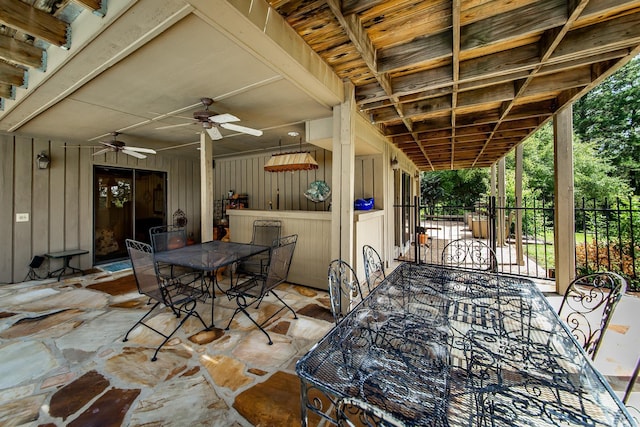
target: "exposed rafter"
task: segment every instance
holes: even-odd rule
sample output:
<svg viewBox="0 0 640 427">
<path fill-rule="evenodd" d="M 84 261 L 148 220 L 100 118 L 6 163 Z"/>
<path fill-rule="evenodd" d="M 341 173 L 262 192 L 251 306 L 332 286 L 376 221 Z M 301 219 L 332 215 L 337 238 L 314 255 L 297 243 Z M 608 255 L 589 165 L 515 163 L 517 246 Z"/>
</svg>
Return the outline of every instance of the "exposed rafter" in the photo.
<svg viewBox="0 0 640 427">
<path fill-rule="evenodd" d="M 25 33 L 59 47 L 66 47 L 68 43 L 67 37 L 69 25 L 47 13 L 20 1 L 10 0 L 0 0 L 0 23 Z"/>
<path fill-rule="evenodd" d="M 362 113 L 382 129 L 383 133 L 417 165 L 425 170 L 476 167 L 491 165 L 530 135 L 557 111 L 580 97 L 640 51 L 640 1 L 634 0 L 486 0 L 482 1 L 456 0 L 340 0 L 290 0 L 285 3 L 273 0 L 271 4 L 307 42 L 342 78 L 351 80 L 355 86 L 356 101 Z"/>
</svg>

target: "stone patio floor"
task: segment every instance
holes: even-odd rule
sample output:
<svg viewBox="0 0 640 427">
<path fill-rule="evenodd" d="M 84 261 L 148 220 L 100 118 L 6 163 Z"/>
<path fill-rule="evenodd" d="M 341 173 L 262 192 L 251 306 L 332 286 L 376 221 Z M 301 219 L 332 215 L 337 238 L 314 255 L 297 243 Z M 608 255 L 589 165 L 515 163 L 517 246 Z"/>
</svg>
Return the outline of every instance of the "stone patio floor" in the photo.
<svg viewBox="0 0 640 427">
<path fill-rule="evenodd" d="M 288 284 L 280 285 L 278 292 L 298 313 L 297 321 L 287 310 L 267 326 L 274 343 L 268 346 L 265 336 L 241 313 L 227 330 L 204 331 L 196 319 L 189 319 L 161 351 L 156 362 L 149 361 L 161 337 L 146 328 L 138 327 L 124 343 L 124 334 L 147 310 L 146 299 L 138 294 L 131 270 L 115 273 L 102 272 L 64 279 L 60 282 L 49 280 L 0 285 L 0 426 L 53 426 L 292 426 L 299 425 L 299 381 L 295 373 L 295 362 L 332 327 L 327 292 Z M 595 365 L 608 379 L 618 394 L 622 394 L 639 353 L 640 299 L 628 294 L 618 307 Z M 236 304 L 221 295 L 215 302 L 215 325 L 224 328 Z M 166 309 L 158 312 L 151 322 L 161 330 L 171 330 L 177 319 Z M 272 297 L 261 304 L 258 317 L 267 316 L 277 308 Z M 210 318 L 210 304 L 202 304 L 199 311 L 208 324 Z M 559 306 L 560 296 L 547 294 L 554 307 Z M 638 393 L 631 400 L 637 405 Z"/>
</svg>

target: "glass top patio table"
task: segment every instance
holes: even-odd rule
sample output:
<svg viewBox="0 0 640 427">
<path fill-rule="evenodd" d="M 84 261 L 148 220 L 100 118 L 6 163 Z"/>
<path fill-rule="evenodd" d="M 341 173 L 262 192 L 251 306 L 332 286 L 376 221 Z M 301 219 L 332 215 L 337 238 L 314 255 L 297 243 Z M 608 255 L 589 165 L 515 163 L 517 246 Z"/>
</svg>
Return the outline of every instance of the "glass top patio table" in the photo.
<svg viewBox="0 0 640 427">
<path fill-rule="evenodd" d="M 302 383 L 301 404 L 303 425 L 307 425 L 308 411 L 334 422 L 341 398 L 353 397 L 381 409 L 407 425 L 452 426 L 533 426 L 559 425 L 624 426 L 634 425 L 627 411 L 535 285 L 528 279 L 481 272 L 407 263 L 400 266 L 301 359 L 295 367 Z"/>
</svg>

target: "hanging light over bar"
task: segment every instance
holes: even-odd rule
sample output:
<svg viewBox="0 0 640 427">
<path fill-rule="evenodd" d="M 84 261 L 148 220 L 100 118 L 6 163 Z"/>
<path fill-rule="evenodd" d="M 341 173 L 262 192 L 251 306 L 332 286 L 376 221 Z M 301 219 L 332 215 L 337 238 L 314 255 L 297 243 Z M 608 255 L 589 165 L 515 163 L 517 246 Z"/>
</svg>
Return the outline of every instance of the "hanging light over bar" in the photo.
<svg viewBox="0 0 640 427">
<path fill-rule="evenodd" d="M 284 153 L 273 154 L 264 166 L 264 170 L 268 172 L 288 172 L 318 169 L 318 165 L 314 158 L 307 152 L 301 151 Z M 289 136 L 294 137 L 300 135 L 296 132 L 289 132 Z M 301 137 L 300 139 L 300 149 L 301 147 Z"/>
<path fill-rule="evenodd" d="M 276 172 L 297 171 L 318 169 L 318 165 L 314 158 L 310 154 L 309 152 L 291 152 L 289 153 L 274 154 L 267 162 L 264 166 L 264 170 L 270 172 Z"/>
</svg>

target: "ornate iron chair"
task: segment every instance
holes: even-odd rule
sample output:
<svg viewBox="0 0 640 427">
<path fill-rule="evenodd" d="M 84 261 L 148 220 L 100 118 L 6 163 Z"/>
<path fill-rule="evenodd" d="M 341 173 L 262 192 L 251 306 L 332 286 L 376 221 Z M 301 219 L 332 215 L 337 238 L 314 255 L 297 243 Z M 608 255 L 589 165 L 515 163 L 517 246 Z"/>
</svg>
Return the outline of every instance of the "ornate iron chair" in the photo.
<svg viewBox="0 0 640 427">
<path fill-rule="evenodd" d="M 255 220 L 253 223 L 253 231 L 251 244 L 266 246 L 272 246 L 281 236 L 281 230 L 282 226 L 280 220 Z M 269 253 L 261 253 L 239 263 L 236 271 L 239 273 L 252 275 L 257 274 L 264 274 L 269 258 Z"/>
<path fill-rule="evenodd" d="M 591 358 L 595 359 L 601 342 L 602 336 L 606 330 L 612 315 L 617 304 L 626 290 L 626 280 L 618 274 L 610 272 L 603 272 L 577 277 L 568 287 L 559 309 L 559 315 L 567 324 L 572 334 Z"/>
<path fill-rule="evenodd" d="M 383 264 L 380 256 L 376 250 L 370 245 L 363 245 L 363 259 L 366 279 L 369 292 L 373 289 L 386 277 Z"/>
<path fill-rule="evenodd" d="M 187 241 L 186 230 L 185 228 L 171 225 L 161 225 L 163 226 L 150 227 L 149 233 L 151 244 L 155 252 L 158 252 L 176 249 L 186 246 Z"/>
<path fill-rule="evenodd" d="M 339 259 L 331 261 L 328 271 L 328 279 L 331 308 L 332 313 L 336 324 L 338 324 L 346 314 L 362 300 L 363 296 L 360 284 L 356 274 L 352 267 L 346 262 Z"/>
<path fill-rule="evenodd" d="M 441 261 L 443 265 L 476 270 L 481 270 L 497 272 L 497 257 L 493 249 L 483 242 L 476 239 L 456 239 L 447 243 L 443 249 Z"/>
<path fill-rule="evenodd" d="M 337 417 L 337 425 L 340 427 L 353 427 L 357 426 L 374 427 L 401 427 L 405 424 L 385 411 L 357 398 L 348 397 L 340 400 L 336 409 Z"/>
<path fill-rule="evenodd" d="M 149 235 L 152 248 L 156 252 L 178 249 L 186 246 L 187 242 L 186 228 L 172 225 L 153 226 L 149 230 Z M 158 267 L 160 274 L 170 278 L 177 275 L 181 275 L 194 272 L 186 267 L 180 267 L 159 263 Z"/>
<path fill-rule="evenodd" d="M 122 341 L 127 341 L 129 335 L 138 325 L 142 325 L 164 337 L 162 343 L 156 348 L 151 361 L 157 360 L 157 354 L 162 347 L 184 323 L 189 317 L 196 316 L 206 330 L 207 326 L 196 310 L 197 298 L 202 297 L 202 290 L 180 281 L 186 279 L 190 284 L 195 281 L 191 274 L 174 278 L 169 278 L 159 274 L 154 258 L 153 248 L 148 244 L 133 240 L 127 239 L 125 243 L 128 251 L 139 293 L 149 297 L 149 304 L 156 301 L 149 311 L 137 322 L 131 327 Z M 185 314 L 173 331 L 167 334 L 144 322 L 160 304 L 170 308 L 178 318 Z"/>
<path fill-rule="evenodd" d="M 238 313 L 242 312 L 267 336 L 269 345 L 272 341 L 269 335 L 263 327 L 266 324 L 279 313 L 286 308 L 292 313 L 295 319 L 297 319 L 297 315 L 293 309 L 283 300 L 276 293 L 274 289 L 287 279 L 297 240 L 298 235 L 291 235 L 277 239 L 273 243 L 267 265 L 264 274 L 255 274 L 248 280 L 236 284 L 229 288 L 226 292 L 229 299 L 235 298 L 238 305 L 226 328 L 228 330 L 233 320 Z M 269 317 L 260 323 L 255 320 L 247 310 L 250 306 L 255 305 L 257 309 L 261 302 L 270 292 L 283 306 Z"/>
</svg>

